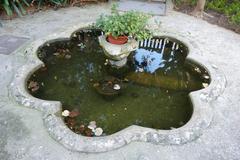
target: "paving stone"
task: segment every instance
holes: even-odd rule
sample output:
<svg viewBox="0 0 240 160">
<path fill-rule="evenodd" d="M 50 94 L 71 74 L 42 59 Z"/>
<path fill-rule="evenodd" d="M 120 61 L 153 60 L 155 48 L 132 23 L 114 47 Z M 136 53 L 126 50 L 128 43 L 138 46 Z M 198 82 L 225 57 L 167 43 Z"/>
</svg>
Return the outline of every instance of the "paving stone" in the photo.
<svg viewBox="0 0 240 160">
<path fill-rule="evenodd" d="M 10 54 L 15 50 L 25 43 L 28 39 L 29 38 L 15 36 L 9 35 L 1 35 L 0 38 L 0 54 L 10 55 L 8 54 Z"/>
<path fill-rule="evenodd" d="M 132 10 L 139 11 L 146 13 L 148 13 L 154 15 L 165 15 L 166 13 L 166 3 L 161 2 L 157 2 L 153 1 L 154 2 L 142 1 L 132 1 L 124 0 L 120 0 L 119 4 L 119 8 L 117 8 L 121 11 L 128 11 Z"/>
</svg>

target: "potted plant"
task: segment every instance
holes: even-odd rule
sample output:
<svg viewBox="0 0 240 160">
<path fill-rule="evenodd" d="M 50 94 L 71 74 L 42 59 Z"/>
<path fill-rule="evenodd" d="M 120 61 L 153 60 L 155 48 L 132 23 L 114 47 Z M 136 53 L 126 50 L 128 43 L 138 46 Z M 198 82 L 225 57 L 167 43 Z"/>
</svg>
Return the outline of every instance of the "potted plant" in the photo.
<svg viewBox="0 0 240 160">
<path fill-rule="evenodd" d="M 147 22 L 150 17 L 149 15 L 139 12 L 133 11 L 129 11 L 122 14 L 118 13 L 116 9 L 116 5 L 113 5 L 111 15 L 101 15 L 99 19 L 97 19 L 96 23 L 96 27 L 102 30 L 105 34 L 108 42 L 119 45 L 127 43 L 129 37 L 139 40 L 150 38 L 152 34 L 151 33 L 147 28 Z"/>
</svg>

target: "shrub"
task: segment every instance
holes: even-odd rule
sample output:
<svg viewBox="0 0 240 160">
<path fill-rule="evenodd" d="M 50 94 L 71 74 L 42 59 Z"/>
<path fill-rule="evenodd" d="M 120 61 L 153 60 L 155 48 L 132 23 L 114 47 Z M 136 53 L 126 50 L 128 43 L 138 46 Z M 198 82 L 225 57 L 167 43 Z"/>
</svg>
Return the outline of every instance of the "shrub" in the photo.
<svg viewBox="0 0 240 160">
<path fill-rule="evenodd" d="M 206 9 L 208 9 L 222 13 L 228 17 L 231 23 L 236 24 L 240 24 L 240 1 L 238 0 L 206 0 Z M 174 0 L 174 2 L 176 5 L 187 4 L 191 6 L 197 5 L 196 4 L 197 0 Z"/>
<path fill-rule="evenodd" d="M 150 17 L 149 15 L 134 11 L 132 11 L 126 12 L 122 14 L 118 13 L 116 9 L 116 5 L 115 4 L 112 8 L 112 14 L 110 15 L 101 15 L 99 19 L 96 22 L 95 26 L 98 28 L 102 29 L 105 33 L 106 35 L 110 35 L 110 34 L 114 37 L 116 37 L 124 35 L 132 37 L 139 40 L 144 39 L 150 38 L 151 36 L 151 32 L 146 28 L 147 22 Z"/>
<path fill-rule="evenodd" d="M 239 0 L 211 0 L 207 1 L 207 9 L 211 9 L 221 13 L 223 13 L 227 16 L 229 17 L 230 22 L 231 22 L 235 24 L 240 24 L 240 4 Z"/>
</svg>

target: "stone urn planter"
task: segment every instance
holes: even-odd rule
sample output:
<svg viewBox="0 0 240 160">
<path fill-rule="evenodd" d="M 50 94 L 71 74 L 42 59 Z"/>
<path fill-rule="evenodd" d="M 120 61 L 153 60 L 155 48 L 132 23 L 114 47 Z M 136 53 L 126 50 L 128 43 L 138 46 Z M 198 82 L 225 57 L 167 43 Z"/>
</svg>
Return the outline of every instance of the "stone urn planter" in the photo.
<svg viewBox="0 0 240 160">
<path fill-rule="evenodd" d="M 113 44 L 107 41 L 107 39 L 105 35 L 102 35 L 98 37 L 100 45 L 104 50 L 105 55 L 107 56 L 111 65 L 119 68 L 123 66 L 127 63 L 127 58 L 131 52 L 137 49 L 138 47 L 138 43 L 135 39 L 129 38 L 127 42 L 128 43 L 122 44 Z"/>
</svg>

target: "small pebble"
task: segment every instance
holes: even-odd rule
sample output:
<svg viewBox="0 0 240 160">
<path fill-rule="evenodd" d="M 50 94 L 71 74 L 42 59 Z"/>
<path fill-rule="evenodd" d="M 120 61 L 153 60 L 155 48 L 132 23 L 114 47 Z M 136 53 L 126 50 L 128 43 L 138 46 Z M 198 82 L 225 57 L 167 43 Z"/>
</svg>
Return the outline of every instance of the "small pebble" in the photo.
<svg viewBox="0 0 240 160">
<path fill-rule="evenodd" d="M 68 110 L 64 110 L 62 113 L 63 118 L 64 117 L 68 117 L 70 113 Z"/>
<path fill-rule="evenodd" d="M 197 67 L 193 69 L 195 70 L 195 71 L 199 73 L 201 73 L 201 70 Z"/>
<path fill-rule="evenodd" d="M 208 87 L 208 83 L 202 83 L 202 85 L 204 88 Z"/>
<path fill-rule="evenodd" d="M 66 59 L 70 59 L 71 57 L 72 56 L 68 54 L 66 55 L 65 56 Z"/>
<path fill-rule="evenodd" d="M 91 121 L 88 126 L 88 128 L 92 130 L 92 131 L 96 131 L 95 130 L 97 126 L 96 127 L 96 122 L 95 121 Z"/>
<path fill-rule="evenodd" d="M 94 132 L 95 136 L 101 136 L 103 132 L 103 129 L 101 128 L 96 128 Z"/>
<path fill-rule="evenodd" d="M 96 121 L 92 121 L 88 123 L 90 124 L 88 125 L 96 125 Z"/>
<path fill-rule="evenodd" d="M 207 79 L 211 78 L 207 75 L 203 75 L 203 78 Z"/>
<path fill-rule="evenodd" d="M 116 90 L 120 90 L 121 88 L 119 84 L 114 84 L 113 89 Z"/>
</svg>

